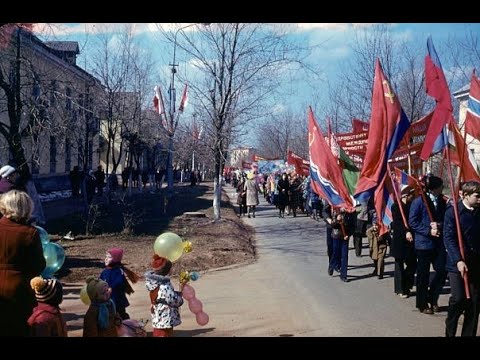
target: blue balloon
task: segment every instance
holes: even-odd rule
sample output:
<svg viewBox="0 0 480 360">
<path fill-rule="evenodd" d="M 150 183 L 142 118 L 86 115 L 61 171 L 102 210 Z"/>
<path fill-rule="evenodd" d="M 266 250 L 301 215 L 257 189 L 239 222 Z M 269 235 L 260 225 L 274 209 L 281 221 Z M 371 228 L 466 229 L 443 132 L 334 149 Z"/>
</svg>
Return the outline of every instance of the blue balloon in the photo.
<svg viewBox="0 0 480 360">
<path fill-rule="evenodd" d="M 193 281 L 195 281 L 199 279 L 200 275 L 198 272 L 194 271 L 190 273 L 190 279 Z"/>
<path fill-rule="evenodd" d="M 49 243 L 43 245 L 43 249 L 44 257 L 46 262 L 46 266 L 41 275 L 46 278 L 50 277 L 61 268 L 65 260 L 65 252 L 62 246 L 56 243 L 49 242 Z"/>
<path fill-rule="evenodd" d="M 49 243 L 50 242 L 50 238 L 49 235 L 46 230 L 39 226 L 35 226 L 35 228 L 37 228 L 42 244 L 43 245 L 45 245 Z"/>
</svg>

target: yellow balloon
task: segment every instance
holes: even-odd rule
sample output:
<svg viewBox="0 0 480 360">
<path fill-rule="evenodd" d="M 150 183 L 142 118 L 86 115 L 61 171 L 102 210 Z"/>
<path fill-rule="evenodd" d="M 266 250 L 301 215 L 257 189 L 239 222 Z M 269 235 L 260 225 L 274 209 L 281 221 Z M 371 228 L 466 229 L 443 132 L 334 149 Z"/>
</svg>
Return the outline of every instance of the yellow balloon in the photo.
<svg viewBox="0 0 480 360">
<path fill-rule="evenodd" d="M 88 295 L 87 290 L 87 284 L 85 284 L 82 288 L 80 292 L 80 298 L 82 302 L 86 305 L 90 305 L 91 301 Z"/>
<path fill-rule="evenodd" d="M 184 245 L 181 238 L 176 234 L 172 232 L 165 232 L 158 236 L 155 241 L 154 246 L 154 252 L 159 256 L 166 258 L 172 262 L 173 262 L 179 259 L 183 253 Z"/>
</svg>

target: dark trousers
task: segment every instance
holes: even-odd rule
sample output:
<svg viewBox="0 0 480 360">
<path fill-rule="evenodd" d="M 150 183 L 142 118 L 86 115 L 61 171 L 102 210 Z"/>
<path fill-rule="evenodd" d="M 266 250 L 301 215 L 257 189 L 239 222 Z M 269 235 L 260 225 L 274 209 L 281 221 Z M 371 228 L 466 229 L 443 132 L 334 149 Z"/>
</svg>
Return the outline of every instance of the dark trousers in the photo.
<svg viewBox="0 0 480 360">
<path fill-rule="evenodd" d="M 409 290 L 406 283 L 407 283 L 406 278 L 407 278 L 405 268 L 405 263 L 404 259 L 399 259 L 395 258 L 394 271 L 394 292 L 397 294 L 406 294 L 410 291 Z"/>
<path fill-rule="evenodd" d="M 414 284 L 414 280 L 416 269 L 416 256 L 413 248 L 407 250 L 405 259 L 399 259 L 395 258 L 394 275 L 394 290 L 396 294 L 409 294 L 410 291 Z"/>
<path fill-rule="evenodd" d="M 416 302 L 416 307 L 421 310 L 427 308 L 429 303 L 436 306 L 438 303 L 438 299 L 445 282 L 447 274 L 445 269 L 446 257 L 446 253 L 444 249 L 436 250 L 438 249 L 420 250 L 417 249 L 417 269 Z M 430 277 L 430 265 L 432 264 L 435 271 L 434 277 L 431 282 L 429 281 Z"/>
<path fill-rule="evenodd" d="M 327 252 L 329 265 L 329 269 L 333 269 L 333 267 L 331 267 L 332 260 L 333 246 L 333 240 L 331 236 L 332 232 L 332 228 L 329 226 L 327 226 L 326 231 L 326 236 Z"/>
<path fill-rule="evenodd" d="M 348 242 L 342 238 L 340 239 L 333 239 L 333 245 L 332 260 L 330 263 L 330 267 L 333 269 L 340 270 L 340 276 L 343 280 L 347 278 L 348 261 Z"/>
<path fill-rule="evenodd" d="M 446 324 L 446 337 L 455 337 L 459 318 L 464 313 L 464 319 L 462 329 L 461 336 L 476 336 L 478 324 L 478 320 L 480 311 L 480 292 L 478 278 L 475 282 L 469 279 L 470 299 L 466 300 L 464 281 L 460 274 L 461 273 L 448 272 L 451 289 L 451 294 L 449 300 L 448 314 L 445 322 Z"/>
<path fill-rule="evenodd" d="M 362 243 L 363 233 L 365 233 L 365 230 L 367 225 L 367 221 L 357 219 L 356 223 L 355 234 L 354 232 L 353 243 L 354 247 L 356 256 L 360 258 L 362 251 Z"/>
</svg>

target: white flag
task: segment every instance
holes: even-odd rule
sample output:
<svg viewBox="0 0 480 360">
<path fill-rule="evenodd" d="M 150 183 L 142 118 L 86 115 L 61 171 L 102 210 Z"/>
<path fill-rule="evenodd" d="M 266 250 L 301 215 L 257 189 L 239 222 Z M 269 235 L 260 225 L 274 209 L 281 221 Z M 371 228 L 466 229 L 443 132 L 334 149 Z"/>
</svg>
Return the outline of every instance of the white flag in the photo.
<svg viewBox="0 0 480 360">
<path fill-rule="evenodd" d="M 188 102 L 188 84 L 185 84 L 185 86 L 182 97 L 179 107 L 179 112 L 183 112 Z"/>
</svg>

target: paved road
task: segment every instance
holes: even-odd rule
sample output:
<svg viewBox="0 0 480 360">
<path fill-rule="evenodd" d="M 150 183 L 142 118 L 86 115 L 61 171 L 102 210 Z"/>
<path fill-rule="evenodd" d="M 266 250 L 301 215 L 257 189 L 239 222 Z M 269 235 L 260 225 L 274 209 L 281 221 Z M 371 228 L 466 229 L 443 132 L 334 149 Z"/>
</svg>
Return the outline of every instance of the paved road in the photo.
<svg viewBox="0 0 480 360">
<path fill-rule="evenodd" d="M 327 260 L 324 224 L 301 215 L 295 218 L 288 216 L 284 219 L 278 218 L 276 210 L 271 206 L 262 202 L 258 209 L 256 219 L 244 218 L 246 223 L 255 227 L 259 261 L 249 265 L 208 272 L 192 285 L 210 317 L 210 323 L 203 327 L 197 325 L 186 304 L 182 308 L 183 323 L 176 330 L 178 336 L 381 336 L 443 336 L 446 311 L 432 315 L 421 314 L 415 308 L 415 297 L 403 299 L 393 294 L 393 257 L 386 258 L 386 273 L 383 281 L 369 275 L 372 269 L 365 238 L 362 258 L 355 257 L 354 250 L 350 249 L 348 283 L 343 283 L 336 272 L 332 277 L 327 274 Z M 71 286 L 71 295 L 67 295 L 64 307 L 72 336 L 81 336 L 81 330 L 72 330 L 80 327 L 82 314 L 86 311 L 86 307 L 78 301 L 78 287 Z M 129 311 L 133 318 L 148 318 L 148 298 L 142 283 L 136 285 L 137 291 L 132 297 Z M 448 294 L 442 294 L 438 304 L 445 309 L 448 302 Z M 226 186 L 230 197 L 235 198 L 232 187 Z"/>
</svg>

